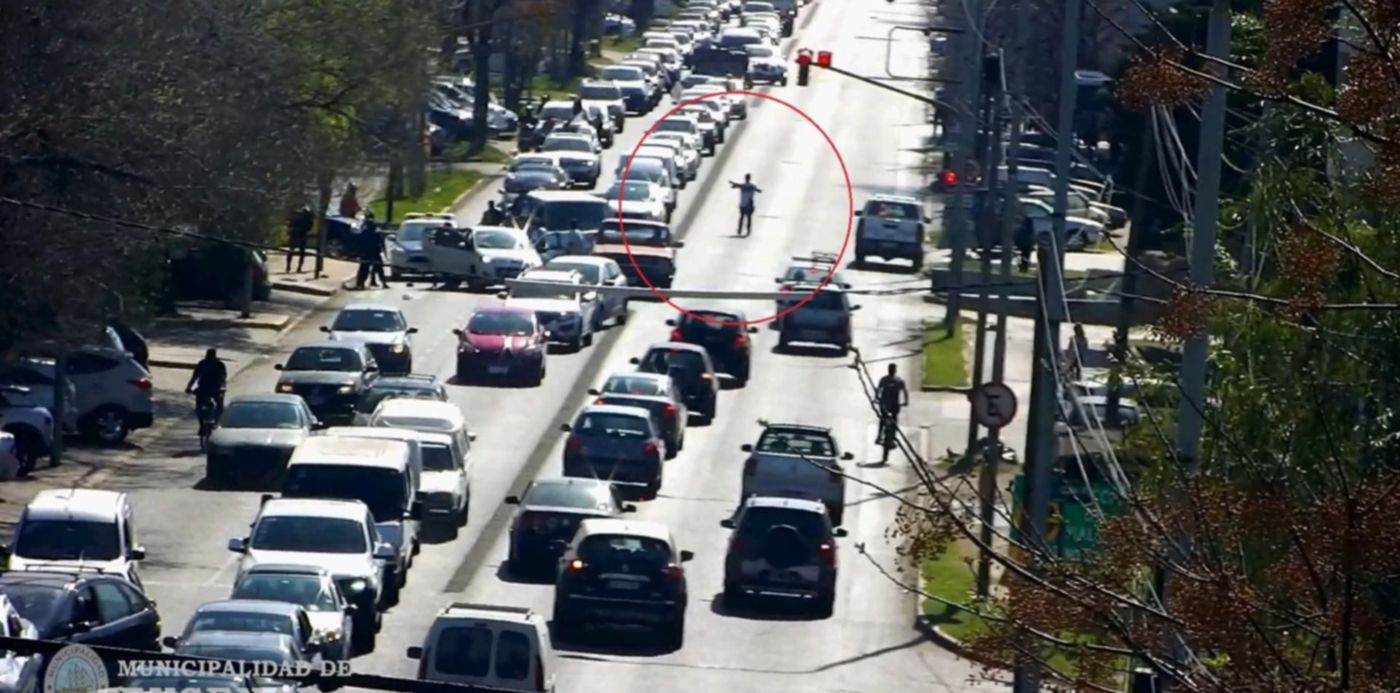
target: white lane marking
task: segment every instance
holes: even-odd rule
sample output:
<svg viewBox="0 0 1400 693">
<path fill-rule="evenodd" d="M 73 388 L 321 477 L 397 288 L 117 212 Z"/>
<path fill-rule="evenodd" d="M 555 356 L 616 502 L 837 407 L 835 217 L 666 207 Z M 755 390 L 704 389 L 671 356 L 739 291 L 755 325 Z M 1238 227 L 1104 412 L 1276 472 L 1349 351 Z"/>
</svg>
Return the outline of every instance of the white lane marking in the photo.
<svg viewBox="0 0 1400 693">
<path fill-rule="evenodd" d="M 239 559 L 231 557 L 226 564 L 216 571 L 204 584 L 210 586 L 223 582 L 232 582 L 232 577 L 231 573 L 235 571 L 239 561 Z M 227 580 L 225 580 L 225 574 L 229 574 Z"/>
</svg>

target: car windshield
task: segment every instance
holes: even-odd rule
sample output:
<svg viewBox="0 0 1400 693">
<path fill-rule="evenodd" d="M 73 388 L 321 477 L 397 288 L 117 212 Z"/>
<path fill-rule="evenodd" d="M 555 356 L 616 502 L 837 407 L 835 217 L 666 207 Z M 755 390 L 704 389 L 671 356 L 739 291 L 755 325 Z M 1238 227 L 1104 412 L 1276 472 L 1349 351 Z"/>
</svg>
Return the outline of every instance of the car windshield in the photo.
<svg viewBox="0 0 1400 693">
<path fill-rule="evenodd" d="M 110 561 L 122 557 L 121 543 L 117 526 L 114 522 L 96 522 L 64 519 L 48 520 L 26 518 L 21 521 L 14 547 L 14 554 L 28 560 L 53 560 L 58 561 L 81 560 Z"/>
<path fill-rule="evenodd" d="M 527 164 L 512 168 L 511 171 L 517 178 L 551 178 L 558 175 L 552 162 L 529 162 Z"/>
<path fill-rule="evenodd" d="M 397 311 L 385 310 L 357 310 L 344 310 L 339 313 L 332 326 L 332 331 L 363 332 L 393 332 L 405 329 L 405 325 L 402 317 Z"/>
<path fill-rule="evenodd" d="M 309 553 L 362 554 L 368 552 L 365 529 L 361 523 L 349 519 L 302 516 L 274 516 L 262 518 L 258 523 L 251 539 L 251 547 L 255 550 Z"/>
<path fill-rule="evenodd" d="M 694 122 L 690 120 L 672 119 L 669 118 L 660 122 L 657 126 L 657 130 L 661 131 L 682 132 L 693 132 L 696 126 Z"/>
<path fill-rule="evenodd" d="M 425 230 L 434 226 L 440 226 L 442 222 L 406 222 L 400 226 L 397 235 L 398 242 L 422 242 Z"/>
<path fill-rule="evenodd" d="M 579 292 L 576 284 L 567 284 L 551 282 L 531 285 L 515 285 L 510 288 L 510 297 L 514 299 L 538 299 L 576 301 L 579 297 Z"/>
<path fill-rule="evenodd" d="M 582 275 L 585 283 L 595 285 L 601 283 L 602 269 L 600 265 L 592 263 L 561 261 L 559 260 L 553 260 L 544 267 L 548 270 L 567 271 L 574 271 Z"/>
<path fill-rule="evenodd" d="M 392 469 L 369 467 L 358 465 L 299 464 L 288 469 L 282 496 L 290 498 L 324 498 L 362 501 L 367 505 L 377 522 L 400 521 L 407 510 L 404 485 L 399 473 Z"/>
<path fill-rule="evenodd" d="M 454 471 L 458 468 L 455 463 L 452 449 L 448 444 L 430 443 L 421 444 L 423 467 L 426 471 Z"/>
<path fill-rule="evenodd" d="M 686 148 L 687 140 L 682 133 L 676 132 L 661 132 L 653 134 L 652 138 L 656 140 L 658 144 L 667 143 L 672 143 L 677 147 L 682 149 Z"/>
<path fill-rule="evenodd" d="M 48 633 L 68 618 L 65 595 L 65 588 L 54 585 L 45 585 L 30 583 L 0 584 L 0 593 L 10 600 L 22 617 L 34 624 L 41 633 Z"/>
<path fill-rule="evenodd" d="M 645 79 L 644 73 L 638 68 L 630 66 L 609 66 L 601 69 L 600 76 L 605 79 L 615 81 L 641 81 Z"/>
<path fill-rule="evenodd" d="M 914 204 L 873 201 L 866 206 L 865 215 L 890 220 L 919 220 L 921 216 L 920 210 Z"/>
<path fill-rule="evenodd" d="M 256 612 L 244 612 L 216 610 L 197 612 L 186 631 L 186 635 L 206 631 L 261 632 L 272 632 L 285 635 L 292 635 L 294 630 L 292 620 L 288 615 Z"/>
<path fill-rule="evenodd" d="M 641 182 L 628 182 L 624 184 L 616 182 L 608 189 L 605 196 L 607 200 L 648 201 L 651 197 L 651 187 L 649 183 Z"/>
<path fill-rule="evenodd" d="M 303 347 L 295 350 L 288 359 L 283 368 L 287 371 L 324 371 L 357 372 L 364 368 L 357 351 L 350 349 L 327 347 Z"/>
<path fill-rule="evenodd" d="M 531 156 L 520 156 L 513 160 L 509 169 L 512 172 L 518 172 L 527 169 L 551 169 L 556 165 L 553 157 Z"/>
<path fill-rule="evenodd" d="M 548 136 L 541 147 L 542 151 L 563 151 L 589 153 L 593 153 L 593 147 L 590 141 L 582 137 L 572 137 Z"/>
<path fill-rule="evenodd" d="M 610 84 L 592 84 L 582 86 L 579 93 L 582 98 L 588 100 L 614 100 L 621 99 L 622 96 L 617 86 Z"/>
<path fill-rule="evenodd" d="M 473 233 L 474 245 L 480 249 L 499 249 L 506 250 L 518 248 L 520 244 L 518 238 L 512 234 L 504 231 L 479 230 Z"/>
<path fill-rule="evenodd" d="M 770 47 L 757 45 L 748 45 L 744 47 L 750 58 L 769 58 L 774 56 L 774 52 Z"/>
<path fill-rule="evenodd" d="M 596 200 L 555 201 L 544 204 L 540 210 L 541 219 L 545 228 L 556 230 L 568 229 L 576 222 L 581 230 L 596 230 L 612 212 L 606 201 L 595 199 Z"/>
<path fill-rule="evenodd" d="M 770 429 L 764 431 L 755 447 L 756 451 L 783 454 L 803 455 L 817 457 L 835 457 L 835 443 L 831 436 L 826 432 L 789 429 Z"/>
<path fill-rule="evenodd" d="M 626 243 L 631 244 L 655 247 L 668 247 L 670 243 L 669 229 L 665 227 L 636 224 L 627 224 L 621 227 L 614 221 L 610 221 L 603 226 L 599 233 L 598 242 L 605 244 L 622 244 L 624 240 L 624 233 Z"/>
<path fill-rule="evenodd" d="M 828 530 L 826 518 L 821 513 L 786 508 L 766 507 L 751 507 L 744 509 L 738 523 L 737 531 L 743 536 L 754 539 L 760 539 L 771 529 L 776 526 L 791 526 L 809 541 L 821 541 L 827 538 Z"/>
<path fill-rule="evenodd" d="M 467 331 L 474 334 L 491 335 L 531 335 L 535 333 L 535 325 L 531 315 L 524 313 L 497 311 L 491 312 L 481 312 L 472 316 L 467 325 Z"/>
<path fill-rule="evenodd" d="M 613 499 L 606 486 L 591 484 L 575 484 L 540 482 L 532 485 L 522 501 L 522 505 L 533 506 L 562 507 L 567 508 L 608 510 L 613 508 Z"/>
<path fill-rule="evenodd" d="M 644 395 L 655 396 L 663 393 L 661 382 L 654 378 L 649 378 L 622 376 L 615 376 L 608 379 L 602 388 L 602 392 L 609 393 Z"/>
<path fill-rule="evenodd" d="M 234 401 L 227 406 L 218 422 L 219 428 L 240 429 L 300 429 L 303 424 L 299 409 L 296 405 L 290 403 L 270 402 L 244 402 Z"/>
<path fill-rule="evenodd" d="M 222 659 L 255 662 L 266 662 L 284 664 L 289 664 L 293 659 L 292 653 L 288 650 L 277 648 L 257 648 L 216 645 L 185 645 L 178 650 L 179 654 Z"/>
<path fill-rule="evenodd" d="M 611 572 L 623 566 L 659 567 L 672 561 L 671 549 L 666 542 L 650 537 L 619 535 L 595 535 L 587 538 L 579 545 L 578 556 L 586 564 L 597 567 L 600 572 Z"/>
<path fill-rule="evenodd" d="M 693 375 L 706 372 L 705 362 L 702 355 L 694 351 L 679 349 L 652 349 L 642 361 L 641 369 L 652 373 L 666 373 L 672 370 L 676 370 Z"/>
<path fill-rule="evenodd" d="M 707 107 L 699 106 L 691 106 L 682 110 L 682 113 L 694 118 L 702 124 L 715 122 L 711 112 Z"/>
<path fill-rule="evenodd" d="M 337 610 L 336 599 L 323 583 L 320 577 L 313 575 L 279 574 L 270 573 L 253 573 L 245 576 L 236 586 L 230 598 L 237 599 L 263 600 L 284 602 L 302 606 L 309 611 L 329 612 Z"/>
<path fill-rule="evenodd" d="M 638 417 L 624 414 L 599 412 L 589 412 L 581 416 L 575 428 L 577 432 L 585 434 L 598 434 L 621 437 L 647 437 L 650 433 L 649 418 Z"/>
</svg>

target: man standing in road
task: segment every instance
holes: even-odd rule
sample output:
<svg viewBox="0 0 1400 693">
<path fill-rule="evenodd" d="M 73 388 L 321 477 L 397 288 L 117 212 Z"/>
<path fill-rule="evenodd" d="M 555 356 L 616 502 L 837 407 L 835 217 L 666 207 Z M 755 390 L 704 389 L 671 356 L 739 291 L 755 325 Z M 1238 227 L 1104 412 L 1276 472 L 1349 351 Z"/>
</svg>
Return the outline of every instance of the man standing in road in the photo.
<svg viewBox="0 0 1400 693">
<path fill-rule="evenodd" d="M 314 224 L 314 217 L 309 206 L 303 205 L 299 211 L 294 214 L 288 225 L 288 250 L 286 258 L 286 273 L 291 274 L 293 257 L 297 256 L 297 273 L 303 272 L 308 240 Z"/>
<path fill-rule="evenodd" d="M 489 201 L 487 210 L 483 214 L 480 221 L 480 225 L 487 226 L 500 226 L 504 220 L 501 210 L 496 205 L 495 201 Z"/>
<path fill-rule="evenodd" d="M 909 394 L 904 381 L 897 374 L 896 364 L 889 364 L 887 373 L 878 383 L 876 389 L 881 412 L 881 419 L 876 444 L 882 446 L 882 463 L 888 463 L 889 452 L 893 447 L 894 437 L 900 411 L 909 403 Z"/>
<path fill-rule="evenodd" d="M 378 288 L 381 280 L 387 288 L 387 281 L 383 280 L 382 258 L 384 250 L 384 240 L 378 229 L 372 211 L 366 211 L 357 240 L 360 261 L 357 273 L 355 289 L 362 290 L 366 288 L 365 284 L 368 279 L 370 288 Z"/>
<path fill-rule="evenodd" d="M 746 237 L 752 233 L 752 218 L 755 206 L 755 195 L 763 192 L 758 186 L 752 183 L 751 174 L 746 174 L 742 183 L 730 182 L 731 187 L 740 190 L 739 223 L 736 235 L 742 237 Z"/>
</svg>

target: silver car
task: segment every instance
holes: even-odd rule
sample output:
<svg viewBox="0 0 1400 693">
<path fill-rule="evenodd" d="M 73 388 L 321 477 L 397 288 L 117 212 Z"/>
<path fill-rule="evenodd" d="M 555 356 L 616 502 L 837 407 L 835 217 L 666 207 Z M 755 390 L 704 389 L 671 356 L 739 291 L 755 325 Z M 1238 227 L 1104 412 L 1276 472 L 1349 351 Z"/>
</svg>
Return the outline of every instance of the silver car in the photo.
<svg viewBox="0 0 1400 693">
<path fill-rule="evenodd" d="M 325 428 L 298 394 L 260 394 L 235 397 L 227 404 L 218 425 L 209 438 L 206 462 L 206 479 L 208 483 L 224 485 L 255 479 L 275 479 L 283 472 L 294 449 L 313 431 Z"/>
<path fill-rule="evenodd" d="M 288 603 L 303 607 L 310 622 L 313 636 L 322 642 L 320 653 L 326 660 L 347 661 L 357 653 L 353 647 L 353 615 L 357 608 L 349 602 L 336 584 L 330 572 L 320 566 L 289 564 L 264 564 L 252 567 L 240 577 L 229 598 L 233 600 L 258 600 Z"/>
</svg>

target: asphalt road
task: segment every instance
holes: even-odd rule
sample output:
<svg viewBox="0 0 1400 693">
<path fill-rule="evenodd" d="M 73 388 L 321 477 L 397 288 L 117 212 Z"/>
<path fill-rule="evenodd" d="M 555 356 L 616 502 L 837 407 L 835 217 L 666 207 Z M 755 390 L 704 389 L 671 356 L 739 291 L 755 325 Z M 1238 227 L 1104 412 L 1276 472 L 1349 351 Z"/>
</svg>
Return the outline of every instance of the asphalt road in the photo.
<svg viewBox="0 0 1400 693">
<path fill-rule="evenodd" d="M 775 354 L 776 333 L 765 329 L 755 336 L 753 376 L 746 389 L 723 392 L 714 424 L 690 430 L 685 451 L 669 463 L 660 499 L 641 504 L 637 517 L 669 523 L 683 547 L 698 554 L 687 570 L 691 595 L 685 646 L 677 652 L 653 652 L 627 640 L 564 653 L 559 690 L 665 691 L 817 691 L 964 690 L 973 667 L 927 642 L 912 628 L 915 597 L 883 577 L 855 549 L 861 543 L 874 559 L 892 567 L 896 553 L 885 537 L 895 504 L 867 486 L 851 483 L 835 614 L 820 622 L 793 615 L 727 611 L 718 599 L 727 531 L 718 526 L 738 499 L 740 445 L 755 438 L 760 418 L 831 426 L 860 462 L 876 459 L 873 419 L 848 360 L 826 353 Z M 509 511 L 500 502 L 530 479 L 560 474 L 560 423 L 570 420 L 593 387 L 654 341 L 665 340 L 669 306 L 636 302 L 628 325 L 609 330 L 580 354 L 551 355 L 548 379 L 538 388 L 450 387 L 451 396 L 477 434 L 472 512 L 467 527 L 451 542 L 423 547 L 398 606 L 387 614 L 377 650 L 354 661 L 356 670 L 412 677 L 416 668 L 403 651 L 420 640 L 437 609 L 454 600 L 530 606 L 548 614 L 553 594 L 550 585 L 512 583 L 500 575 Z M 753 100 L 749 120 L 731 129 L 730 139 L 682 194 L 678 219 L 686 234 L 677 287 L 768 290 L 791 255 L 840 248 L 848 217 L 848 194 L 837 156 L 812 126 L 779 103 Z M 101 486 L 131 491 L 148 557 L 142 575 L 173 635 L 198 604 L 227 596 L 235 564 L 225 540 L 245 533 L 258 508 L 258 493 L 201 491 L 202 464 L 190 425 L 188 450 L 146 460 L 147 474 L 102 479 Z M 810 87 L 794 86 L 764 90 L 805 110 L 840 148 L 857 205 L 874 192 L 911 192 L 920 185 L 918 148 L 929 131 L 920 103 L 815 69 Z M 455 349 L 454 329 L 488 296 L 399 287 L 340 298 L 287 334 L 284 351 L 320 336 L 316 329 L 345 301 L 399 304 L 416 327 L 415 370 L 450 377 Z M 864 75 L 885 73 L 884 35 L 891 24 L 924 23 L 918 5 L 823 0 L 811 6 L 796 39 L 803 46 L 833 51 L 839 64 Z M 916 296 L 865 296 L 854 320 L 857 346 L 880 369 L 888 359 L 910 365 L 925 307 Z M 733 238 L 738 196 L 724 183 L 747 174 L 762 188 L 752 238 Z M 277 376 L 270 362 L 254 364 L 230 385 L 230 394 L 272 391 Z M 915 286 L 907 272 L 849 271 L 858 289 Z M 864 481 L 894 490 L 910 485 L 903 464 L 884 468 L 851 468 Z M 896 73 L 922 73 L 923 40 L 912 38 L 895 47 Z M 634 121 L 603 163 L 610 168 L 646 129 Z M 472 223 L 495 191 L 476 197 L 461 216 Z M 742 306 L 752 318 L 772 311 L 767 302 Z"/>
</svg>

